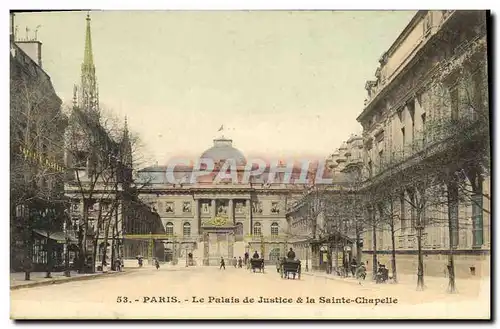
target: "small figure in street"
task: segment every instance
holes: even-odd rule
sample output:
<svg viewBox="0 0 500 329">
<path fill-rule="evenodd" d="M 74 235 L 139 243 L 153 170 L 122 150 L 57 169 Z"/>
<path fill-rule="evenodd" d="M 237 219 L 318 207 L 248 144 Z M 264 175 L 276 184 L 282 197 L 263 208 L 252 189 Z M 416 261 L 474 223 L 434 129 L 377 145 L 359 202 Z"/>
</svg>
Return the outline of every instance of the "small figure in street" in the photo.
<svg viewBox="0 0 500 329">
<path fill-rule="evenodd" d="M 121 272 L 121 262 L 120 258 L 117 258 L 115 261 L 115 270 L 119 272 Z"/>
<path fill-rule="evenodd" d="M 244 256 L 244 260 L 245 266 L 248 262 L 249 258 L 249 253 L 247 252 L 245 252 Z"/>
<path fill-rule="evenodd" d="M 234 268 L 237 268 L 237 260 L 235 256 L 233 259 L 233 264 Z"/>
<path fill-rule="evenodd" d="M 220 269 L 224 268 L 225 271 L 225 262 L 223 257 L 221 257 L 220 264 Z"/>
<path fill-rule="evenodd" d="M 258 253 L 259 252 L 255 251 L 252 258 L 255 259 L 259 259 L 260 258 Z"/>
<path fill-rule="evenodd" d="M 287 254 L 287 258 L 293 260 L 295 259 L 296 255 L 292 248 L 290 248 L 289 252 Z"/>
<path fill-rule="evenodd" d="M 157 270 L 161 267 L 160 266 L 159 262 L 157 258 L 154 259 L 155 266 Z"/>
<path fill-rule="evenodd" d="M 139 267 L 142 267 L 143 265 L 143 259 L 142 258 L 138 258 L 138 263 Z"/>
<path fill-rule="evenodd" d="M 243 262 L 242 257 L 241 259 L 241 255 L 238 259 L 238 267 L 241 268 L 242 268 Z"/>
<path fill-rule="evenodd" d="M 353 278 L 355 275 L 355 274 L 357 266 L 357 262 L 355 257 L 353 257 L 353 259 L 351 261 L 351 271 Z"/>
<path fill-rule="evenodd" d="M 361 262 L 359 267 L 357 267 L 356 272 L 356 278 L 359 280 L 363 279 L 364 281 L 366 277 L 366 268 L 364 263 L 362 262 Z"/>
</svg>

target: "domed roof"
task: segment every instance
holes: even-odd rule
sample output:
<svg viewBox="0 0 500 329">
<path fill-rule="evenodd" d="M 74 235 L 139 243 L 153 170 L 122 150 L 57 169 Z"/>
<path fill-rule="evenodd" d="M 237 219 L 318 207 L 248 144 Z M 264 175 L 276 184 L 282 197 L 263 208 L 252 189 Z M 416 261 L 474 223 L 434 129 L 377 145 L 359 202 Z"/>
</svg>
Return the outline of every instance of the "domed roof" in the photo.
<svg viewBox="0 0 500 329">
<path fill-rule="evenodd" d="M 242 152 L 232 146 L 232 140 L 222 137 L 214 140 L 214 146 L 206 150 L 199 158 L 207 158 L 211 159 L 216 163 L 230 159 L 234 159 L 237 165 L 246 165 L 246 160 Z"/>
</svg>

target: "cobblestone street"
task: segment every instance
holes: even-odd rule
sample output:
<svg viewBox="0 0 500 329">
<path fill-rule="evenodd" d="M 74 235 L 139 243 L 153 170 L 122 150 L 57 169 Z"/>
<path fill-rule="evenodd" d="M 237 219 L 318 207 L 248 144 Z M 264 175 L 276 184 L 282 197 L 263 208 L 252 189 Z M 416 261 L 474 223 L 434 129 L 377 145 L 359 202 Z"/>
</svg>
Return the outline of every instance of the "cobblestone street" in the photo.
<svg viewBox="0 0 500 329">
<path fill-rule="evenodd" d="M 180 267 L 163 266 L 159 271 L 148 267 L 120 276 L 84 281 L 69 282 L 64 284 L 29 288 L 11 291 L 11 318 L 116 318 L 149 318 L 153 319 L 178 318 L 277 318 L 286 319 L 309 318 L 376 318 L 380 317 L 401 318 L 418 318 L 449 317 L 468 318 L 481 312 L 486 317 L 489 311 L 489 284 L 485 281 L 476 280 L 456 295 L 450 296 L 430 282 L 429 289 L 423 292 L 416 292 L 412 283 L 374 285 L 368 282 L 361 285 L 352 280 L 333 280 L 317 275 L 303 275 L 301 280 L 285 280 L 280 278 L 274 267 L 262 274 L 229 267 L 224 271 L 214 267 Z M 245 303 L 245 297 L 254 298 L 254 303 Z M 331 301 L 336 298 L 336 303 L 321 303 L 321 301 Z M 316 303 L 306 303 L 307 299 L 314 299 Z M 261 297 L 265 299 L 265 303 L 259 302 Z M 296 302 L 300 296 L 302 303 Z M 344 303 L 339 302 L 343 297 Z M 375 306 L 375 299 L 379 300 Z"/>
</svg>

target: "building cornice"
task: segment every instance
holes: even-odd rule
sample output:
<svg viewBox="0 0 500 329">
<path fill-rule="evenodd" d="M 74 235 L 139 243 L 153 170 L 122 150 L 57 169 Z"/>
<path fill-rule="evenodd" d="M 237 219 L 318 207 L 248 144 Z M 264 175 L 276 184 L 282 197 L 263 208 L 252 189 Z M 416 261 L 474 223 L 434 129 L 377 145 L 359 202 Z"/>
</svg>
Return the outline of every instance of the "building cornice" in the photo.
<svg viewBox="0 0 500 329">
<path fill-rule="evenodd" d="M 384 98 L 388 93 L 393 91 L 394 87 L 398 85 L 396 82 L 408 73 L 421 58 L 423 53 L 431 46 L 433 40 L 445 29 L 447 24 L 451 21 L 453 17 L 457 17 L 454 13 L 449 14 L 441 24 L 436 32 L 428 37 L 422 36 L 419 42 L 410 53 L 402 62 L 401 67 L 396 69 L 385 86 L 366 104 L 366 106 L 356 120 L 361 123 L 369 113 L 371 113 L 374 109 Z M 424 15 L 429 11 L 419 11 L 420 15 Z M 422 17 L 417 14 L 413 19 L 419 19 Z M 409 28 L 410 24 L 406 27 Z"/>
</svg>

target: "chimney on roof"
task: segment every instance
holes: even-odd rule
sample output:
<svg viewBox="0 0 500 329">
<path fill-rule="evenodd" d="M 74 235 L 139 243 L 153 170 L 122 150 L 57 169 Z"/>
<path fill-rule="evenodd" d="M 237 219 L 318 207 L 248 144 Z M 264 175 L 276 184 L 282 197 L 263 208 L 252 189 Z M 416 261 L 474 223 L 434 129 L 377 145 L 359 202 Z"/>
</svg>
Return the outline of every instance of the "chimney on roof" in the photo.
<svg viewBox="0 0 500 329">
<path fill-rule="evenodd" d="M 24 39 L 20 39 L 15 35 L 12 37 L 17 46 L 23 50 L 31 59 L 41 67 L 42 67 L 42 44 L 37 38 L 37 34 L 39 29 L 42 25 L 38 25 L 32 34 L 31 31 L 27 26 L 26 29 L 26 36 Z M 11 17 L 12 21 L 14 19 Z M 13 34 L 16 34 L 14 31 Z"/>
</svg>

